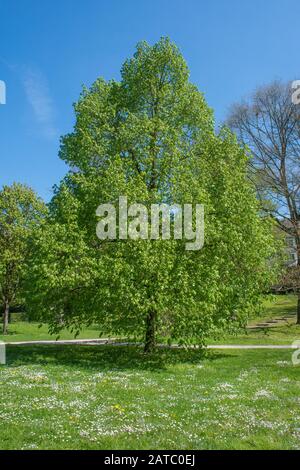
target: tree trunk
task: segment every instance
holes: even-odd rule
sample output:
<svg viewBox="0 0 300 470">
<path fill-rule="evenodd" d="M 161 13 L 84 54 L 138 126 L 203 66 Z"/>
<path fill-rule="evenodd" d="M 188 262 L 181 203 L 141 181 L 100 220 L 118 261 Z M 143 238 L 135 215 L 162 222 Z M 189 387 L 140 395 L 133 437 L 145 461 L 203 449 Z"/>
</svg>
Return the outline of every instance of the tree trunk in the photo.
<svg viewBox="0 0 300 470">
<path fill-rule="evenodd" d="M 145 341 L 144 352 L 146 353 L 150 353 L 154 351 L 155 347 L 155 327 L 156 313 L 154 310 L 150 310 L 148 314 L 146 320 L 146 328 Z"/>
<path fill-rule="evenodd" d="M 297 324 L 300 325 L 300 283 L 299 285 L 300 280 L 298 278 L 298 292 L 297 311 Z M 297 264 L 300 271 L 300 241 L 299 232 L 297 232 L 296 242 L 297 248 Z"/>
<path fill-rule="evenodd" d="M 7 333 L 8 324 L 9 318 L 9 304 L 8 300 L 5 300 L 4 306 L 3 321 L 3 334 L 6 335 Z"/>
</svg>

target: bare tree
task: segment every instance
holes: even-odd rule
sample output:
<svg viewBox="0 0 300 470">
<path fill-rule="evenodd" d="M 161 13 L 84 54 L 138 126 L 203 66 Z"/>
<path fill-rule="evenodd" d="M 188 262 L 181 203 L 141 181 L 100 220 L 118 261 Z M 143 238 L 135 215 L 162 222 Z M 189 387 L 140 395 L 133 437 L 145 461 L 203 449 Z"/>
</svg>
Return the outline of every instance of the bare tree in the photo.
<svg viewBox="0 0 300 470">
<path fill-rule="evenodd" d="M 295 238 L 298 257 L 298 266 L 300 266 L 300 105 L 294 104 L 292 100 L 292 85 L 276 81 L 268 85 L 258 88 L 248 100 L 234 105 L 230 111 L 227 123 L 232 130 L 236 133 L 238 138 L 249 150 L 251 154 L 250 163 L 250 177 L 256 185 L 258 195 L 262 203 L 262 208 L 274 218 L 281 229 Z M 297 323 L 300 324 L 300 293 L 298 299 L 298 306 Z"/>
</svg>

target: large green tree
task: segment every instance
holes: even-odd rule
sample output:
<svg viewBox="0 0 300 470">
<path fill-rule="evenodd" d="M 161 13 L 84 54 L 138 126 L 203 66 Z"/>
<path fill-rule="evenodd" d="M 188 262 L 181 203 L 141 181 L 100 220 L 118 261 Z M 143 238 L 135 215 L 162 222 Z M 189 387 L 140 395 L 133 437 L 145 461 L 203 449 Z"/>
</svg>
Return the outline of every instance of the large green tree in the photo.
<svg viewBox="0 0 300 470">
<path fill-rule="evenodd" d="M 230 132 L 223 129 L 220 135 L 215 135 L 213 116 L 202 95 L 189 80 L 189 73 L 184 59 L 174 44 L 164 38 L 152 47 L 144 42 L 138 44 L 136 54 L 122 66 L 120 82 L 98 79 L 90 89 L 84 89 L 75 107 L 76 121 L 74 131 L 63 138 L 60 156 L 72 169 L 57 189 L 50 207 L 50 219 L 40 232 L 32 260 L 28 293 L 31 305 L 40 313 L 41 319 L 49 322 L 54 332 L 64 326 L 78 330 L 84 325 L 94 322 L 100 324 L 101 331 L 143 338 L 146 352 L 153 350 L 158 335 L 186 342 L 195 341 L 202 345 L 209 335 L 229 325 L 241 325 L 257 303 L 259 293 L 267 282 L 270 271 L 268 264 L 273 248 L 269 221 L 260 219 L 254 191 L 246 177 L 247 158 Z M 119 196 L 126 196 L 129 203 L 142 203 L 150 208 L 150 203 L 205 204 L 205 246 L 199 251 L 186 251 L 185 240 L 99 240 L 96 235 L 96 208 L 103 203 L 118 203 Z"/>
<path fill-rule="evenodd" d="M 37 227 L 41 222 L 46 213 L 46 207 L 42 201 L 37 197 L 33 190 L 24 185 L 15 183 L 11 186 L 4 186 L 0 192 L 0 296 L 3 306 L 3 334 L 7 333 L 10 306 L 12 302 L 20 300 L 22 289 L 22 281 L 25 275 L 27 257 L 29 253 L 33 235 Z"/>
</svg>

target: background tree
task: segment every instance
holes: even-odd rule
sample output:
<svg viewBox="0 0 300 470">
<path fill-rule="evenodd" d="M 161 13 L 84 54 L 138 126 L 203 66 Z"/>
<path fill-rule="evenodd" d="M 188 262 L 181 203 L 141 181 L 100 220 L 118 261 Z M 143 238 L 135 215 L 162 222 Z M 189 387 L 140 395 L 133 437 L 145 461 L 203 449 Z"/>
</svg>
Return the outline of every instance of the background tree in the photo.
<svg viewBox="0 0 300 470">
<path fill-rule="evenodd" d="M 152 351 L 158 335 L 185 342 L 204 343 L 208 336 L 228 326 L 244 323 L 257 302 L 260 291 L 268 280 L 267 260 L 273 249 L 269 222 L 259 218 L 254 190 L 246 178 L 247 157 L 230 132 L 223 131 L 219 137 L 215 135 L 212 113 L 198 89 L 190 83 L 186 63 L 175 45 L 164 38 L 152 47 L 144 42 L 138 45 L 135 55 L 122 66 L 120 82 L 99 80 L 89 89 L 85 89 L 75 107 L 76 121 L 74 131 L 62 139 L 61 157 L 72 169 L 57 189 L 52 201 L 48 221 L 39 233 L 32 259 L 28 287 L 30 304 L 43 320 L 50 323 L 52 331 L 59 331 L 62 326 L 79 330 L 84 324 L 99 323 L 100 333 L 124 334 L 144 340 L 146 352 Z M 149 208 L 151 203 L 204 203 L 206 212 L 205 245 L 201 251 L 185 251 L 186 240 L 99 240 L 96 236 L 96 207 L 105 202 L 118 204 L 118 196 L 127 196 L 128 204 L 140 202 Z"/>
<path fill-rule="evenodd" d="M 284 274 L 283 274 L 279 284 L 279 287 L 285 291 L 286 290 L 294 292 L 294 293 L 299 295 L 300 293 L 300 266 L 292 266 L 285 270 Z M 298 301 L 297 314 L 297 323 L 300 324 L 300 305 Z"/>
<path fill-rule="evenodd" d="M 44 203 L 37 197 L 33 190 L 24 185 L 14 183 L 12 186 L 4 186 L 0 193 L 0 294 L 3 305 L 3 334 L 7 333 L 10 306 L 12 302 L 20 299 L 22 279 L 25 273 L 26 265 L 26 261 L 30 248 L 30 243 L 35 229 L 45 214 L 46 210 Z"/>
<path fill-rule="evenodd" d="M 249 100 L 233 106 L 228 119 L 229 126 L 237 134 L 239 141 L 245 144 L 251 153 L 251 157 L 249 161 L 250 175 L 255 184 L 264 210 L 273 217 L 280 229 L 295 238 L 298 256 L 298 266 L 300 266 L 300 130 L 299 121 L 300 109 L 298 105 L 292 103 L 292 89 L 291 84 L 285 84 L 278 82 L 274 82 L 269 85 L 258 88 Z M 300 323 L 300 294 L 298 300 L 298 323 Z"/>
</svg>

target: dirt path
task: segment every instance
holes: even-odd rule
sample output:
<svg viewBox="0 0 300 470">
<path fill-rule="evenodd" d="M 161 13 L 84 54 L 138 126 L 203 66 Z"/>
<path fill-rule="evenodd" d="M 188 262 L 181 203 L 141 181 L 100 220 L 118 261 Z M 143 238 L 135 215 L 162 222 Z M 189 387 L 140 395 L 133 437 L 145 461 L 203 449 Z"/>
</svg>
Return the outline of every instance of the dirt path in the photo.
<svg viewBox="0 0 300 470">
<path fill-rule="evenodd" d="M 296 319 L 296 314 L 292 313 L 290 314 L 285 314 L 281 316 L 274 317 L 269 320 L 261 321 L 248 326 L 247 325 L 247 330 L 263 330 L 270 329 L 276 327 L 285 326 L 291 323 L 291 319 L 292 320 Z"/>
<path fill-rule="evenodd" d="M 87 346 L 96 345 L 102 345 L 125 346 L 129 346 L 138 343 L 119 342 L 115 340 L 109 339 L 76 339 L 74 340 L 62 340 L 54 341 L 56 340 L 33 341 L 10 342 L 4 343 L 8 346 L 29 345 L 89 345 Z M 266 349 L 277 349 L 281 350 L 290 349 L 297 349 L 297 347 L 291 344 L 287 345 L 245 345 L 231 344 L 224 345 L 208 345 L 206 349 L 241 349 L 245 350 Z M 170 347 L 173 348 L 181 348 L 177 344 Z M 169 346 L 160 345 L 160 347 L 167 347 Z"/>
</svg>

